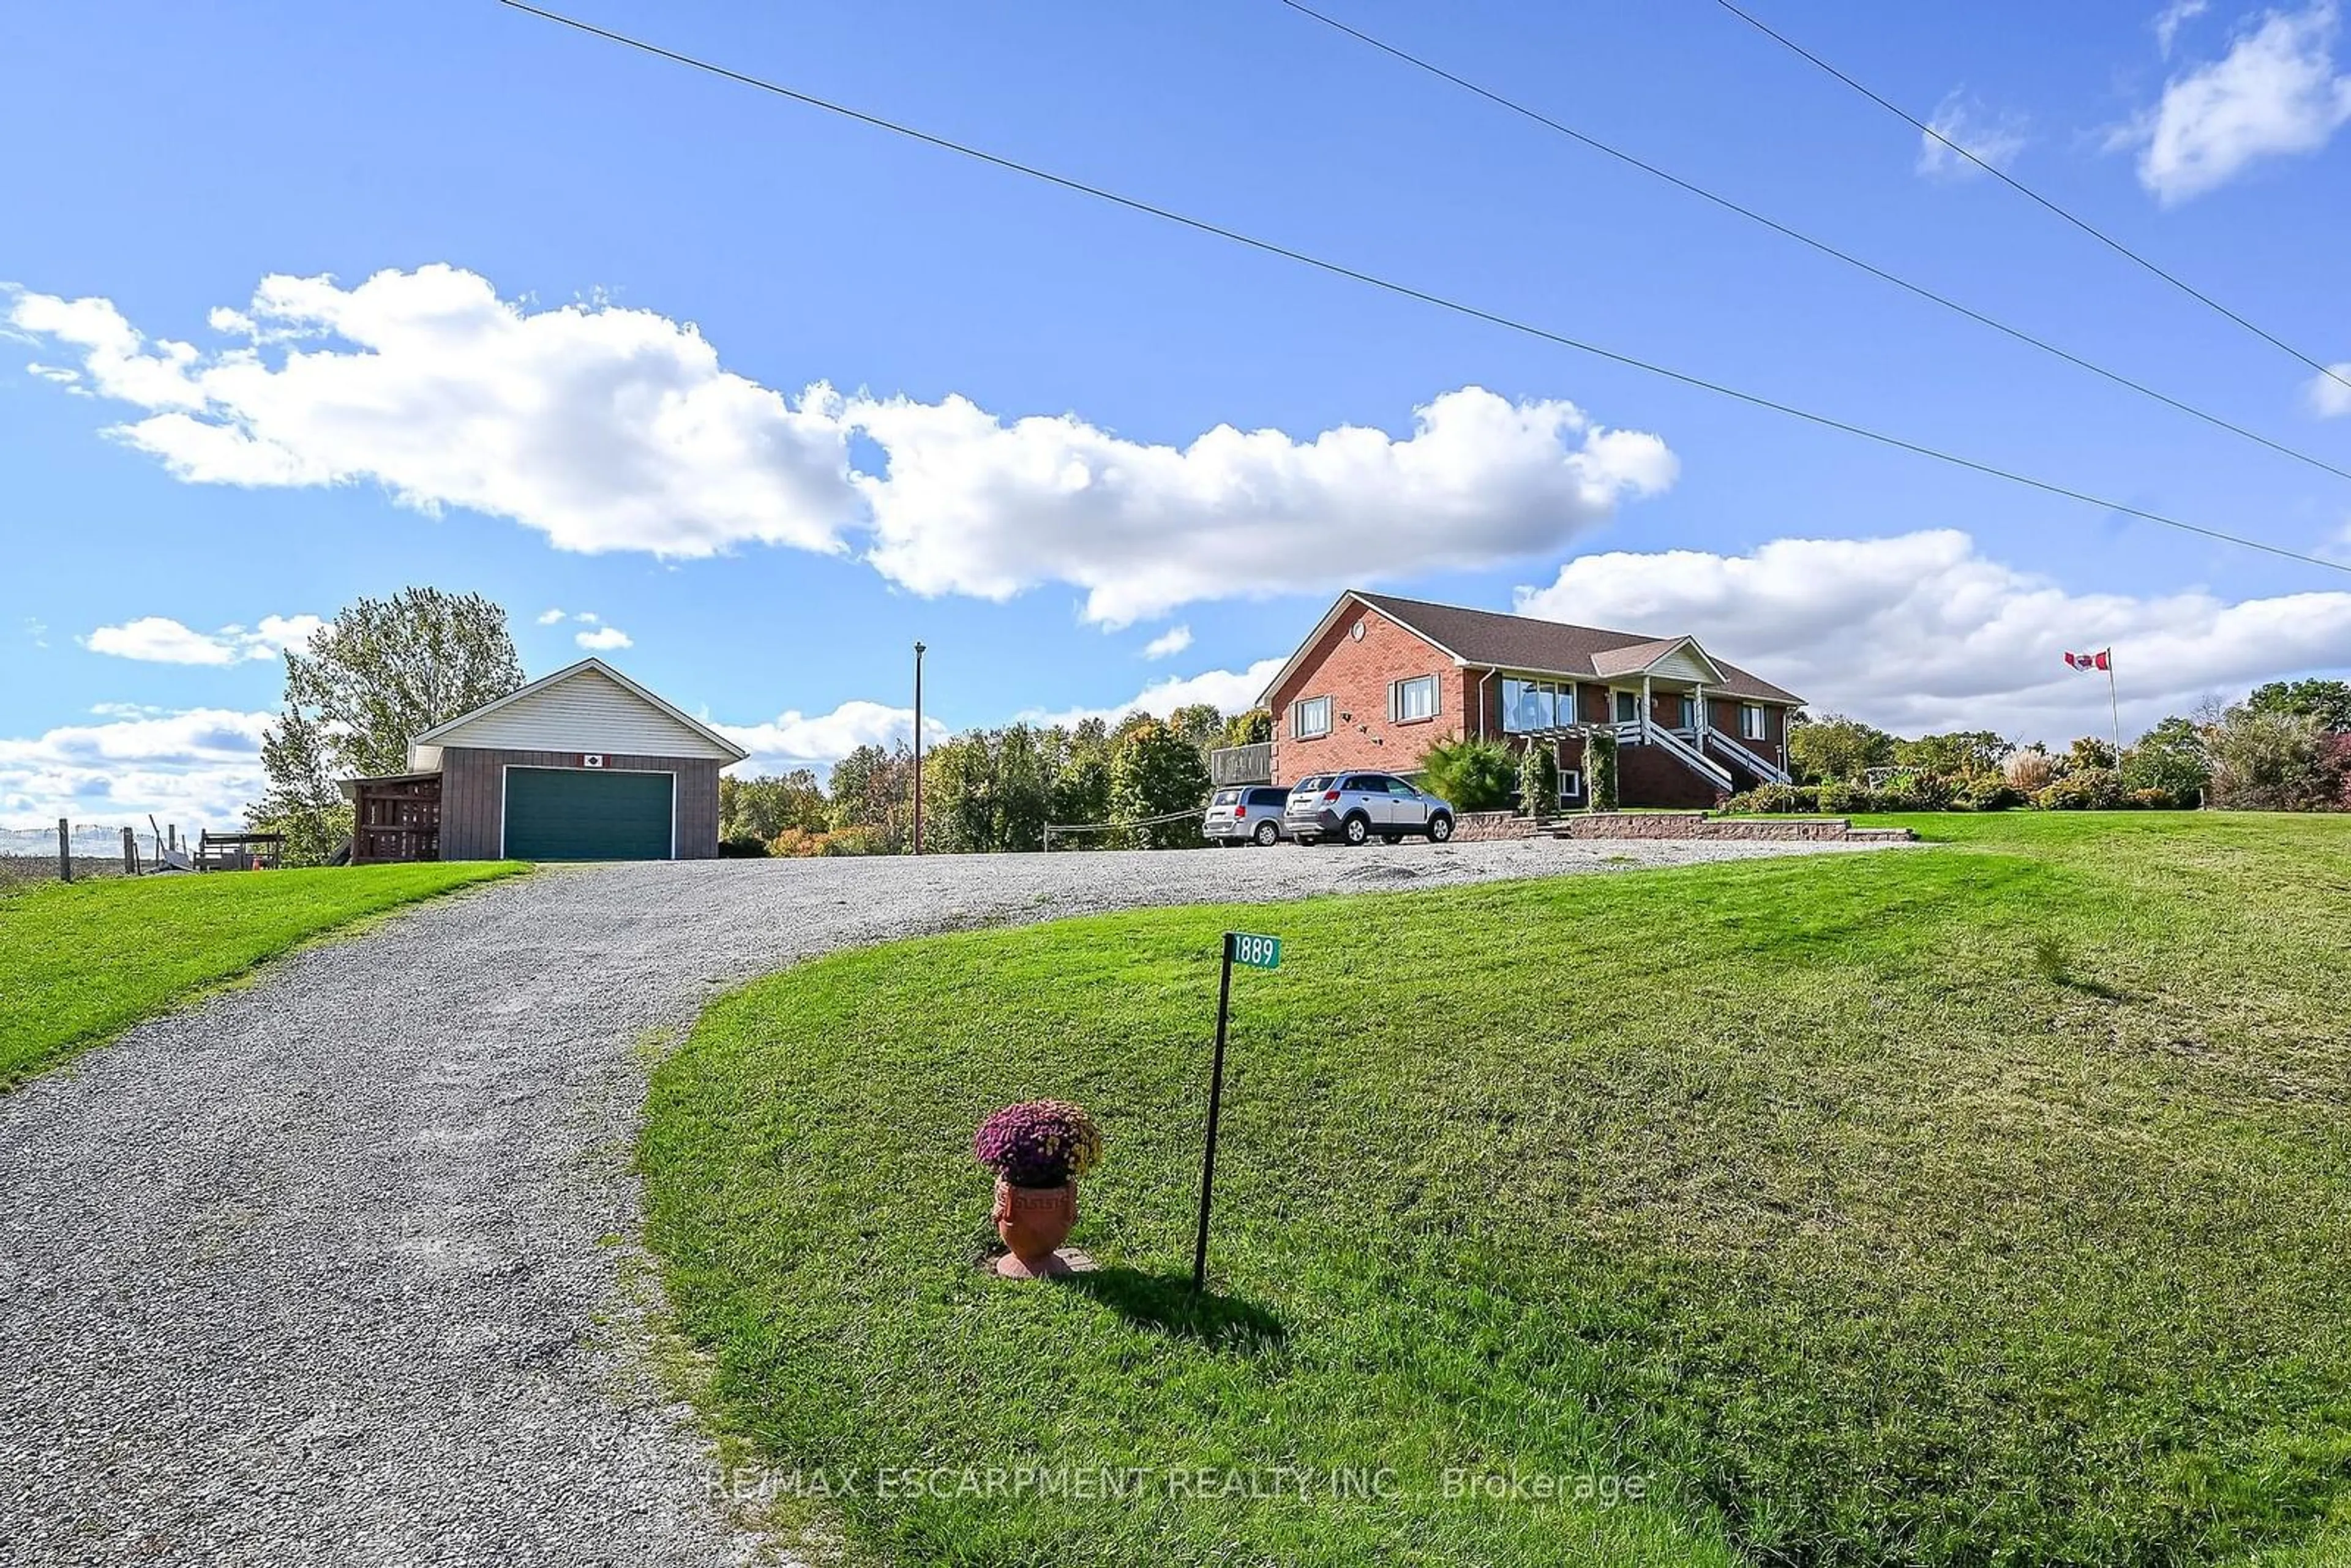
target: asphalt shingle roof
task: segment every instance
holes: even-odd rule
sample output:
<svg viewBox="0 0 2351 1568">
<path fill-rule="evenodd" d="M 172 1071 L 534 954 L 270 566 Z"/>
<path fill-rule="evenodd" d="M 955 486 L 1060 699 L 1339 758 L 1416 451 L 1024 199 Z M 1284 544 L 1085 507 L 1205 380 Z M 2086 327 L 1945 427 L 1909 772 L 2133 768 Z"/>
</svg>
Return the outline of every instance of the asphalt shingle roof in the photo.
<svg viewBox="0 0 2351 1568">
<path fill-rule="evenodd" d="M 1358 591 L 1353 596 L 1472 664 L 1566 675 L 1602 678 L 1646 667 L 1682 638 L 1605 630 Z M 1802 699 L 1708 653 L 1707 656 L 1729 679 L 1719 690 L 1728 695 L 1794 704 Z"/>
</svg>

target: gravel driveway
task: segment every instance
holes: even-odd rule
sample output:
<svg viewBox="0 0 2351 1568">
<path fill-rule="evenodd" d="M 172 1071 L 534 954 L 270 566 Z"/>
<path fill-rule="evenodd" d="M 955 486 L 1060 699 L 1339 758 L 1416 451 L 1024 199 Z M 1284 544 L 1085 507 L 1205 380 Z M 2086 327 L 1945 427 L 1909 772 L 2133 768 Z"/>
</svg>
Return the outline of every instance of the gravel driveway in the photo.
<svg viewBox="0 0 2351 1568">
<path fill-rule="evenodd" d="M 629 1155 L 643 1081 L 639 1044 L 650 1029 L 684 1027 L 713 990 L 823 950 L 949 925 L 1218 898 L 1241 900 L 1796 852 L 1854 852 L 1837 845 L 1540 842 L 1384 848 L 554 867 L 421 906 L 357 940 L 309 949 L 272 966 L 257 983 L 149 1025 L 0 1101 L 0 1562 L 305 1564 L 708 1564 L 752 1560 L 756 1543 L 714 1504 L 709 1448 L 646 1366 L 641 1312 L 625 1282 L 639 1223 Z"/>
</svg>

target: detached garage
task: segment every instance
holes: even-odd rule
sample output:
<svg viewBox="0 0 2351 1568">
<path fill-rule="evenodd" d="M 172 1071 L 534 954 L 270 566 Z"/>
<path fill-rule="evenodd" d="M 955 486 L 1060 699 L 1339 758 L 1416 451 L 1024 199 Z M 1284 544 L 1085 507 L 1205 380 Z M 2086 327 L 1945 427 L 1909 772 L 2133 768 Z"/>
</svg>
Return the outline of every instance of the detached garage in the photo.
<svg viewBox="0 0 2351 1568">
<path fill-rule="evenodd" d="M 356 810 L 353 862 L 433 859 L 623 860 L 715 858 L 718 850 L 718 773 L 747 755 L 743 748 L 592 657 L 413 737 L 407 774 L 345 782 Z"/>
</svg>

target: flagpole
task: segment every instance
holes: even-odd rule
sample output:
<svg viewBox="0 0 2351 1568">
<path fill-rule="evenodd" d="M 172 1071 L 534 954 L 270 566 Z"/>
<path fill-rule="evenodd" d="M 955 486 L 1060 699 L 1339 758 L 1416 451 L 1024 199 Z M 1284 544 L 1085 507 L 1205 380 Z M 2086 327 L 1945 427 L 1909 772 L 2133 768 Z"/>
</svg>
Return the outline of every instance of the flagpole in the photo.
<svg viewBox="0 0 2351 1568">
<path fill-rule="evenodd" d="M 2112 653 L 2110 648 L 2107 654 L 2107 673 L 2109 676 L 2110 696 L 2110 710 L 2113 721 L 2114 747 L 2116 754 L 2116 766 L 2119 768 L 2121 764 L 2122 751 L 2119 737 L 2118 697 L 2116 694 L 2116 680 Z"/>
</svg>

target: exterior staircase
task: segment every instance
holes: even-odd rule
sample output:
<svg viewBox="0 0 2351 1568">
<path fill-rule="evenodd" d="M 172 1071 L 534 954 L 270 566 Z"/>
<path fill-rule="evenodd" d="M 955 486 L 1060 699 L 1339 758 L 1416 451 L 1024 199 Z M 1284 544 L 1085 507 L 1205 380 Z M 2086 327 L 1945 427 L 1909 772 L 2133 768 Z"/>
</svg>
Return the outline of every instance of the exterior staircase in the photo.
<svg viewBox="0 0 2351 1568">
<path fill-rule="evenodd" d="M 1762 782 L 1783 784 L 1792 782 L 1791 777 L 1786 771 L 1726 734 L 1709 727 L 1704 735 L 1705 742 Z"/>
<path fill-rule="evenodd" d="M 1708 757 L 1679 732 L 1656 725 L 1646 714 L 1635 720 L 1623 722 L 1616 726 L 1620 743 L 1631 742 L 1653 744 L 1726 794 L 1735 792 L 1737 785 L 1729 770 Z"/>
</svg>

